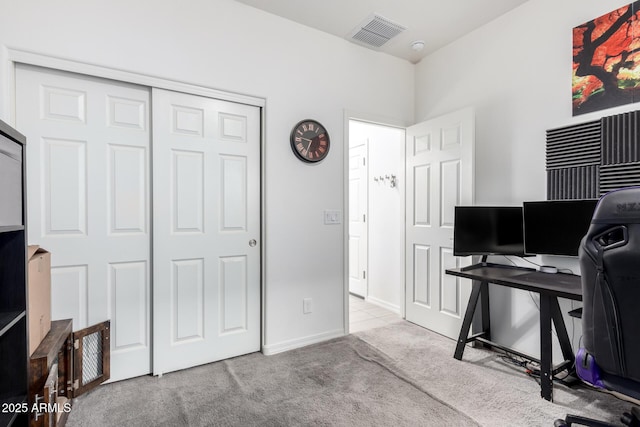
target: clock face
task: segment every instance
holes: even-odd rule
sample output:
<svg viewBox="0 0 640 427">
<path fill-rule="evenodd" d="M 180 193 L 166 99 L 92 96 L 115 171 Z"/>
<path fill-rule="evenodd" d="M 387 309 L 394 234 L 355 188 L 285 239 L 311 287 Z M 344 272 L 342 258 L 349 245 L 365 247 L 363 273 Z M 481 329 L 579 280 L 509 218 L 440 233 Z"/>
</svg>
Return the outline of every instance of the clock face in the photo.
<svg viewBox="0 0 640 427">
<path fill-rule="evenodd" d="M 322 160 L 327 156 L 330 146 L 329 136 L 326 130 L 321 124 L 314 120 L 304 120 L 295 125 L 290 136 L 291 147 L 298 158 L 306 162 L 318 162 Z"/>
</svg>

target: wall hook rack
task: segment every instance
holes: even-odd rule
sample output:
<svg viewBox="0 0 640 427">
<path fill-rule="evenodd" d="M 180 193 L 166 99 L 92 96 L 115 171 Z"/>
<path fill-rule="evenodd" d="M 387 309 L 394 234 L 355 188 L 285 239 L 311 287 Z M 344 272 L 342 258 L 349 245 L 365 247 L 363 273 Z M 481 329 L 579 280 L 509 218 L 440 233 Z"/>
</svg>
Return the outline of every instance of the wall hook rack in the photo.
<svg viewBox="0 0 640 427">
<path fill-rule="evenodd" d="M 379 182 L 386 185 L 388 184 L 391 188 L 395 188 L 397 184 L 397 179 L 396 175 L 392 174 L 390 175 L 386 175 L 382 176 L 382 175 L 374 177 L 373 179 L 375 182 Z"/>
</svg>

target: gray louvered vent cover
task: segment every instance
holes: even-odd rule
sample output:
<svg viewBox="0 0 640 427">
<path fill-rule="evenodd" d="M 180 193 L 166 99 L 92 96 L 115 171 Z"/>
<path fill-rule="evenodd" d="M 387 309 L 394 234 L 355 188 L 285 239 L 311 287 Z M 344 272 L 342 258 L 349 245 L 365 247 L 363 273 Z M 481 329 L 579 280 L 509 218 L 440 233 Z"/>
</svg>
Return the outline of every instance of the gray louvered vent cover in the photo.
<svg viewBox="0 0 640 427">
<path fill-rule="evenodd" d="M 640 162 L 640 111 L 635 111 L 602 118 L 603 125 L 602 134 L 602 165 L 607 165 L 627 163 Z"/>
<path fill-rule="evenodd" d="M 383 45 L 398 34 L 407 28 L 379 15 L 373 14 L 352 31 L 349 38 L 361 44 L 363 44 L 377 48 Z"/>
<path fill-rule="evenodd" d="M 546 157 L 547 169 L 573 167 L 600 164 L 601 138 L 601 121 L 594 121 L 547 131 L 547 148 Z"/>
</svg>

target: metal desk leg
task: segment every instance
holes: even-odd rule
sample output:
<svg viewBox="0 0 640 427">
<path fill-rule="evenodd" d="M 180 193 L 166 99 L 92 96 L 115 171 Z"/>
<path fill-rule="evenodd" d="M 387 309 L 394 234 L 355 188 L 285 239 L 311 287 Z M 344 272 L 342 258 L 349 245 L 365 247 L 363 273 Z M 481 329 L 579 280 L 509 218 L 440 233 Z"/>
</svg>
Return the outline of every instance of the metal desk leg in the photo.
<svg viewBox="0 0 640 427">
<path fill-rule="evenodd" d="M 480 300 L 481 308 L 481 323 L 482 331 L 484 334 L 484 338 L 491 341 L 490 326 L 490 318 L 489 299 L 488 282 L 481 282 Z"/>
<path fill-rule="evenodd" d="M 472 290 L 466 310 L 463 322 L 454 354 L 454 358 L 461 361 L 473 319 L 476 306 L 480 296 L 483 285 L 486 289 L 486 282 L 481 282 L 473 281 L 472 286 Z"/>
<path fill-rule="evenodd" d="M 569 360 L 573 362 L 575 359 L 570 339 L 567 332 L 565 324 L 560 308 L 557 297 L 553 297 L 551 300 L 551 312 L 552 318 L 561 348 L 564 360 Z"/>
<path fill-rule="evenodd" d="M 553 388 L 552 365 L 552 302 L 553 297 L 541 293 L 540 298 L 540 370 L 541 392 L 541 397 L 549 401 L 553 401 Z"/>
</svg>

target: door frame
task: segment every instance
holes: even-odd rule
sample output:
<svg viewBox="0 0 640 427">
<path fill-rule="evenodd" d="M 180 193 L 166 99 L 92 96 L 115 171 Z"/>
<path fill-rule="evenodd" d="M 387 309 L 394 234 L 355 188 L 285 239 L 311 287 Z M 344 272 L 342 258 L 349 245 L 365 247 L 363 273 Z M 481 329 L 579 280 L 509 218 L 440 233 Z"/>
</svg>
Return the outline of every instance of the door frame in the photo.
<svg viewBox="0 0 640 427">
<path fill-rule="evenodd" d="M 348 222 L 349 214 L 349 150 L 350 146 L 349 123 L 352 120 L 370 123 L 388 127 L 406 129 L 410 124 L 398 119 L 371 114 L 349 110 L 344 110 L 343 119 L 343 133 L 344 137 L 343 152 L 343 188 L 344 200 L 343 200 L 345 224 L 343 236 L 343 252 L 344 256 L 343 269 L 343 293 L 344 331 L 345 335 L 349 335 L 349 226 Z M 404 277 L 404 267 L 403 270 L 403 292 L 403 296 L 401 304 L 401 317 L 405 318 Z M 403 161 L 402 175 L 398 177 L 403 179 L 406 172 L 404 166 L 407 161 Z M 402 197 L 403 209 L 405 202 L 405 196 L 403 193 Z M 367 221 L 368 222 L 371 214 L 369 211 Z M 403 260 L 405 256 L 403 243 Z M 404 222 L 401 227 L 404 231 Z"/>
<path fill-rule="evenodd" d="M 266 223 L 265 218 L 266 206 L 264 194 L 266 194 L 265 179 L 266 166 L 265 161 L 266 143 L 265 139 L 266 99 L 259 97 L 225 91 L 209 87 L 132 72 L 65 59 L 11 48 L 5 48 L 4 52 L 0 52 L 0 58 L 4 64 L 8 65 L 6 76 L 2 84 L 7 95 L 3 107 L 8 114 L 8 122 L 15 126 L 16 116 L 16 67 L 18 63 L 37 66 L 134 84 L 151 88 L 155 87 L 163 89 L 259 107 L 260 111 L 260 235 L 261 242 L 260 263 L 260 331 L 260 350 L 264 353 L 265 335 L 265 296 L 266 272 L 264 260 L 266 259 Z M 152 236 L 150 234 L 150 255 L 153 260 Z M 153 371 L 153 360 L 154 344 L 151 336 L 152 367 Z M 153 299 L 153 286 L 151 286 L 151 299 Z M 152 217 L 151 226 L 154 226 Z"/>
</svg>

